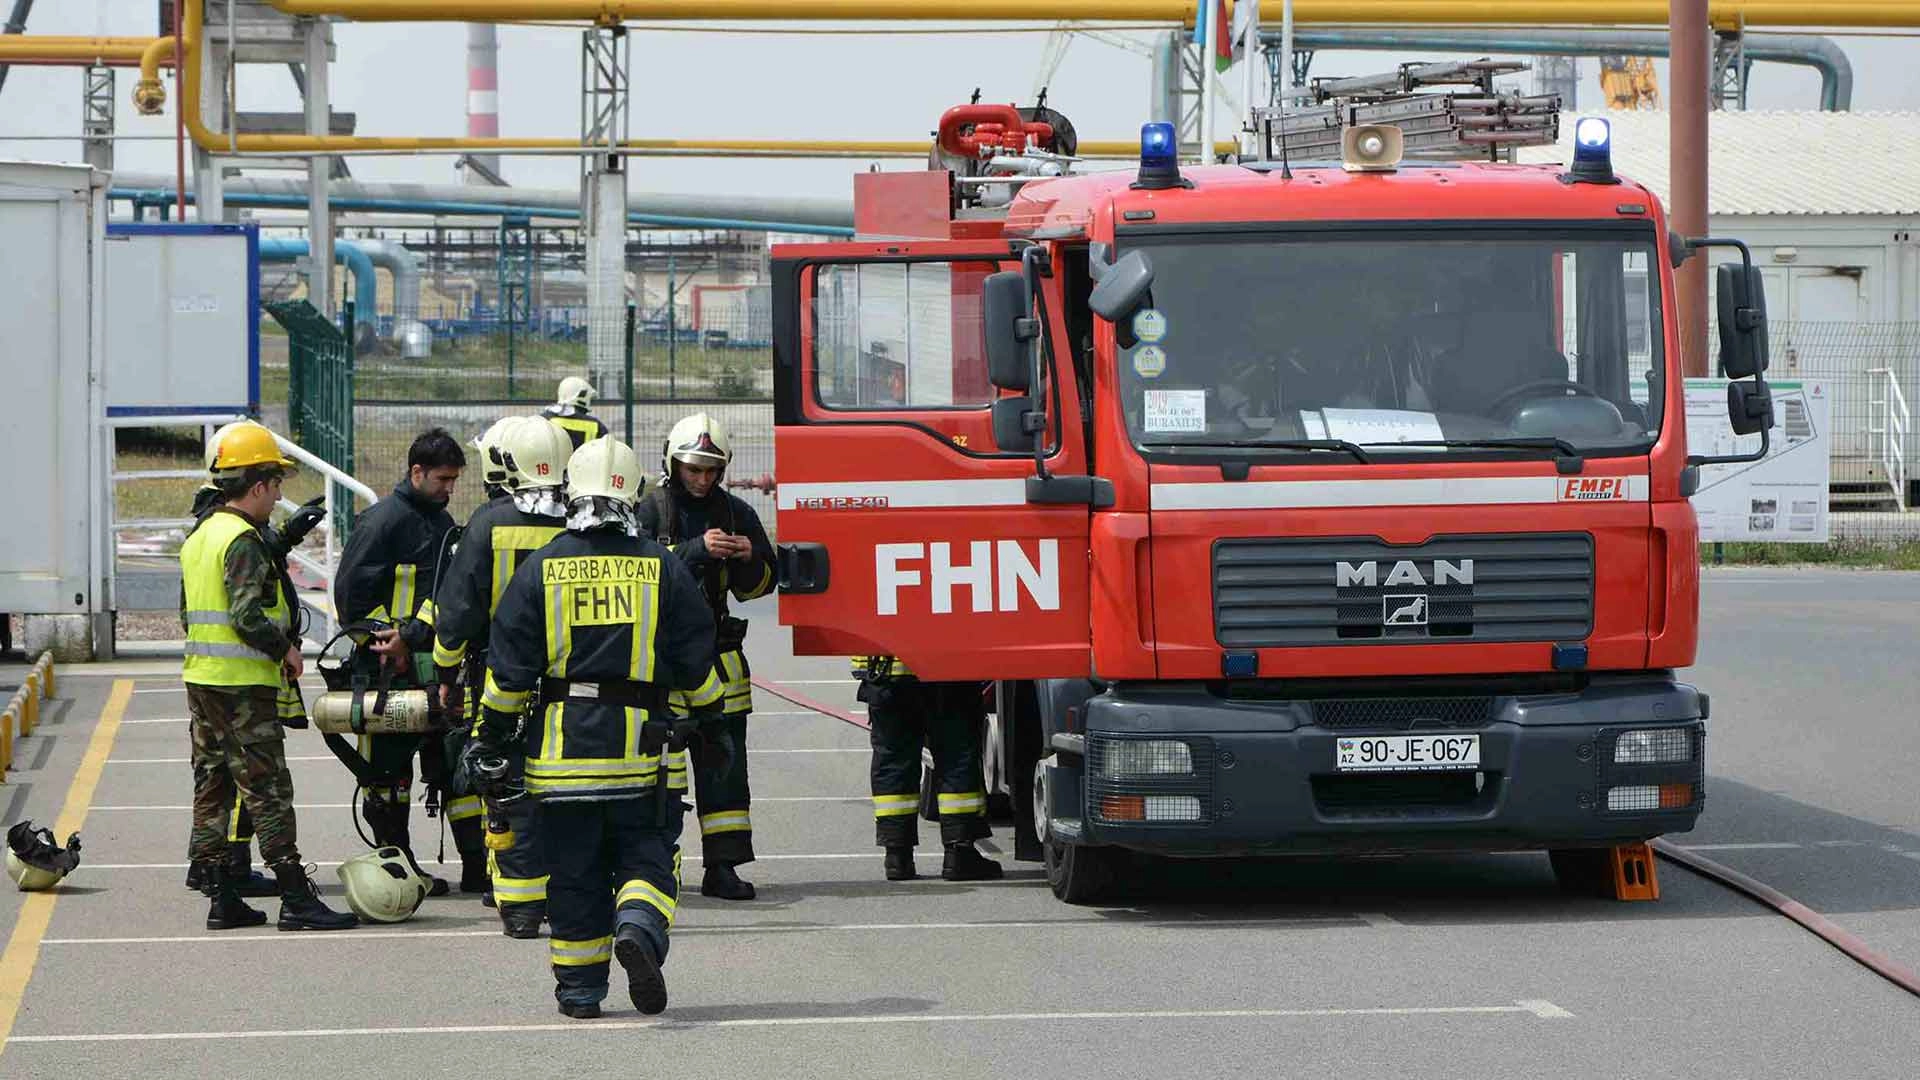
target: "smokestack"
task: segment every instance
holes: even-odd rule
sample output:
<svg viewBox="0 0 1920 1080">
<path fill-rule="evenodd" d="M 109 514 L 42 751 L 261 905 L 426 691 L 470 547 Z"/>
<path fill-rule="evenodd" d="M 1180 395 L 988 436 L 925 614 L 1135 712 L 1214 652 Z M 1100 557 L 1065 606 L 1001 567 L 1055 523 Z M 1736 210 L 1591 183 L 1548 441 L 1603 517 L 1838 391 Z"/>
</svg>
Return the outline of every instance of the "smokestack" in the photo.
<svg viewBox="0 0 1920 1080">
<path fill-rule="evenodd" d="M 495 137 L 499 136 L 498 113 L 498 51 L 496 27 L 492 24 L 468 24 L 467 134 L 471 137 Z M 492 180 L 479 174 L 481 169 L 495 178 L 500 178 L 500 156 L 496 154 L 473 154 L 468 157 L 474 167 L 465 168 L 465 181 L 470 184 L 492 184 Z"/>
</svg>

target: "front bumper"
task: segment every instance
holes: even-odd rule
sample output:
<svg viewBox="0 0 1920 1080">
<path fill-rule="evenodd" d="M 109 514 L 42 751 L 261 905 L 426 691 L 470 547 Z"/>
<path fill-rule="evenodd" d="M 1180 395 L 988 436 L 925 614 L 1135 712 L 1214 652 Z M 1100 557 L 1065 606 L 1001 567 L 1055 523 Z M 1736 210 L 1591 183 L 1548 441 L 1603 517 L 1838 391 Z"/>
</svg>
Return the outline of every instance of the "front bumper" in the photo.
<svg viewBox="0 0 1920 1080">
<path fill-rule="evenodd" d="M 1692 829 L 1703 805 L 1706 696 L 1660 672 L 1595 677 L 1579 691 L 1509 696 L 1233 701 L 1191 684 L 1151 684 L 1113 688 L 1085 703 L 1083 731 L 1056 736 L 1043 787 L 1058 837 L 1069 842 L 1110 845 L 1175 856 L 1475 850 L 1610 846 Z M 1479 734 L 1479 768 L 1437 772 L 1341 772 L 1334 764 L 1340 738 L 1413 733 Z M 1121 742 L 1184 741 L 1192 770 L 1184 775 L 1131 775 L 1105 765 Z M 1621 732 L 1640 729 L 1673 729 L 1690 749 L 1688 761 L 1653 764 L 1615 763 L 1615 744 Z M 1188 820 L 1126 821 L 1111 799 L 1139 796 Z M 1625 790 L 1609 805 L 1610 789 L 1669 792 L 1669 809 L 1626 809 Z"/>
</svg>

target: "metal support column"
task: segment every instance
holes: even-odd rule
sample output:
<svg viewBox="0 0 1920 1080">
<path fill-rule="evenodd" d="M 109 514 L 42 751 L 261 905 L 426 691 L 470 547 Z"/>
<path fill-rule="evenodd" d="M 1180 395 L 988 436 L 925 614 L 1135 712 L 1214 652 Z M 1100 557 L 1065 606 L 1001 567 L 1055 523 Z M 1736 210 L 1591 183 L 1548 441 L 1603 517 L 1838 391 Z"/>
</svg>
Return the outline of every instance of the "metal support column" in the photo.
<svg viewBox="0 0 1920 1080">
<path fill-rule="evenodd" d="M 115 80 L 113 68 L 104 66 L 90 66 L 83 70 L 83 129 L 85 137 L 83 147 L 84 161 L 95 169 L 111 172 L 114 165 L 114 146 L 112 141 L 115 125 Z"/>
<path fill-rule="evenodd" d="M 1683 237 L 1706 236 L 1708 221 L 1708 85 L 1711 50 L 1707 0 L 1673 0 L 1670 7 L 1671 73 L 1670 151 L 1670 219 L 1673 230 Z M 1707 257 L 1697 252 L 1676 270 L 1676 300 L 1684 375 L 1701 378 L 1709 374 L 1706 340 Z"/>
<path fill-rule="evenodd" d="M 204 32 L 201 47 L 197 50 L 200 60 L 201 115 L 207 128 L 216 133 L 226 133 L 229 110 L 226 94 L 230 65 L 231 48 L 227 40 L 209 31 Z M 208 151 L 190 143 L 193 162 L 196 218 L 202 222 L 220 222 L 225 220 L 222 168 Z M 184 79 L 176 79 L 176 86 L 184 88 Z M 210 11 L 208 17 L 210 21 L 214 13 Z"/>
<path fill-rule="evenodd" d="M 307 269 L 308 299 L 323 316 L 330 317 L 333 312 L 334 234 L 329 198 L 331 158 L 317 155 L 308 158 L 309 264 Z M 329 71 L 326 24 L 319 18 L 302 19 L 300 28 L 306 55 L 305 125 L 308 135 L 330 135 Z M 371 320 L 375 313 L 363 312 L 360 317 Z"/>
<path fill-rule="evenodd" d="M 1743 32 L 1735 30 L 1716 32 L 1714 37 L 1710 100 L 1710 107 L 1716 109 L 1745 111 L 1747 107 L 1747 90 L 1752 61 L 1746 55 Z"/>
<path fill-rule="evenodd" d="M 623 25 L 590 28 L 583 33 L 581 128 L 583 145 L 602 149 L 582 159 L 582 231 L 585 239 L 588 304 L 588 377 L 603 397 L 622 375 L 623 315 L 626 299 L 627 175 L 618 148 L 629 136 L 630 43 Z M 621 387 L 621 400 L 631 395 L 631 387 Z"/>
<path fill-rule="evenodd" d="M 516 398 L 516 381 L 517 339 L 530 322 L 531 283 L 533 272 L 533 230 L 528 218 L 503 218 L 500 225 L 497 263 L 498 313 L 506 339 L 507 361 L 507 395 L 510 400 Z"/>
</svg>

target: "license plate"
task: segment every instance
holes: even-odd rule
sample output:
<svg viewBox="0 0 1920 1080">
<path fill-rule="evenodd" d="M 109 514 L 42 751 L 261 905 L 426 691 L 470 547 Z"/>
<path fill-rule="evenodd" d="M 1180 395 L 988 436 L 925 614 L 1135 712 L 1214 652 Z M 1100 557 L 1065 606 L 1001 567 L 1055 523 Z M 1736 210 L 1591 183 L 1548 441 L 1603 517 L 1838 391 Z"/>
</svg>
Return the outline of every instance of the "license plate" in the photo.
<svg viewBox="0 0 1920 1080">
<path fill-rule="evenodd" d="M 1420 734 L 1414 735 L 1339 737 L 1336 741 L 1336 767 L 1341 771 L 1407 771 L 1478 770 L 1480 762 L 1480 737 L 1476 734 Z"/>
</svg>

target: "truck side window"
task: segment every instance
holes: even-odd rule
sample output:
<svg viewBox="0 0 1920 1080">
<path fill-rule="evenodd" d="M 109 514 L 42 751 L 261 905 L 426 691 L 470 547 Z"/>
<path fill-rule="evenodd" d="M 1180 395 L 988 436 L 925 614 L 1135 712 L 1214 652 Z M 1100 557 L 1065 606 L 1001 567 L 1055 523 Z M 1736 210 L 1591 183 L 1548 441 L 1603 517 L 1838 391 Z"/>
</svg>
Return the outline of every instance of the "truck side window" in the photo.
<svg viewBox="0 0 1920 1080">
<path fill-rule="evenodd" d="M 980 282 L 997 268 L 992 262 L 863 263 L 820 267 L 813 301 L 815 396 L 821 407 L 853 411 L 956 409 L 985 409 L 996 395 L 988 379 L 981 323 Z"/>
</svg>

